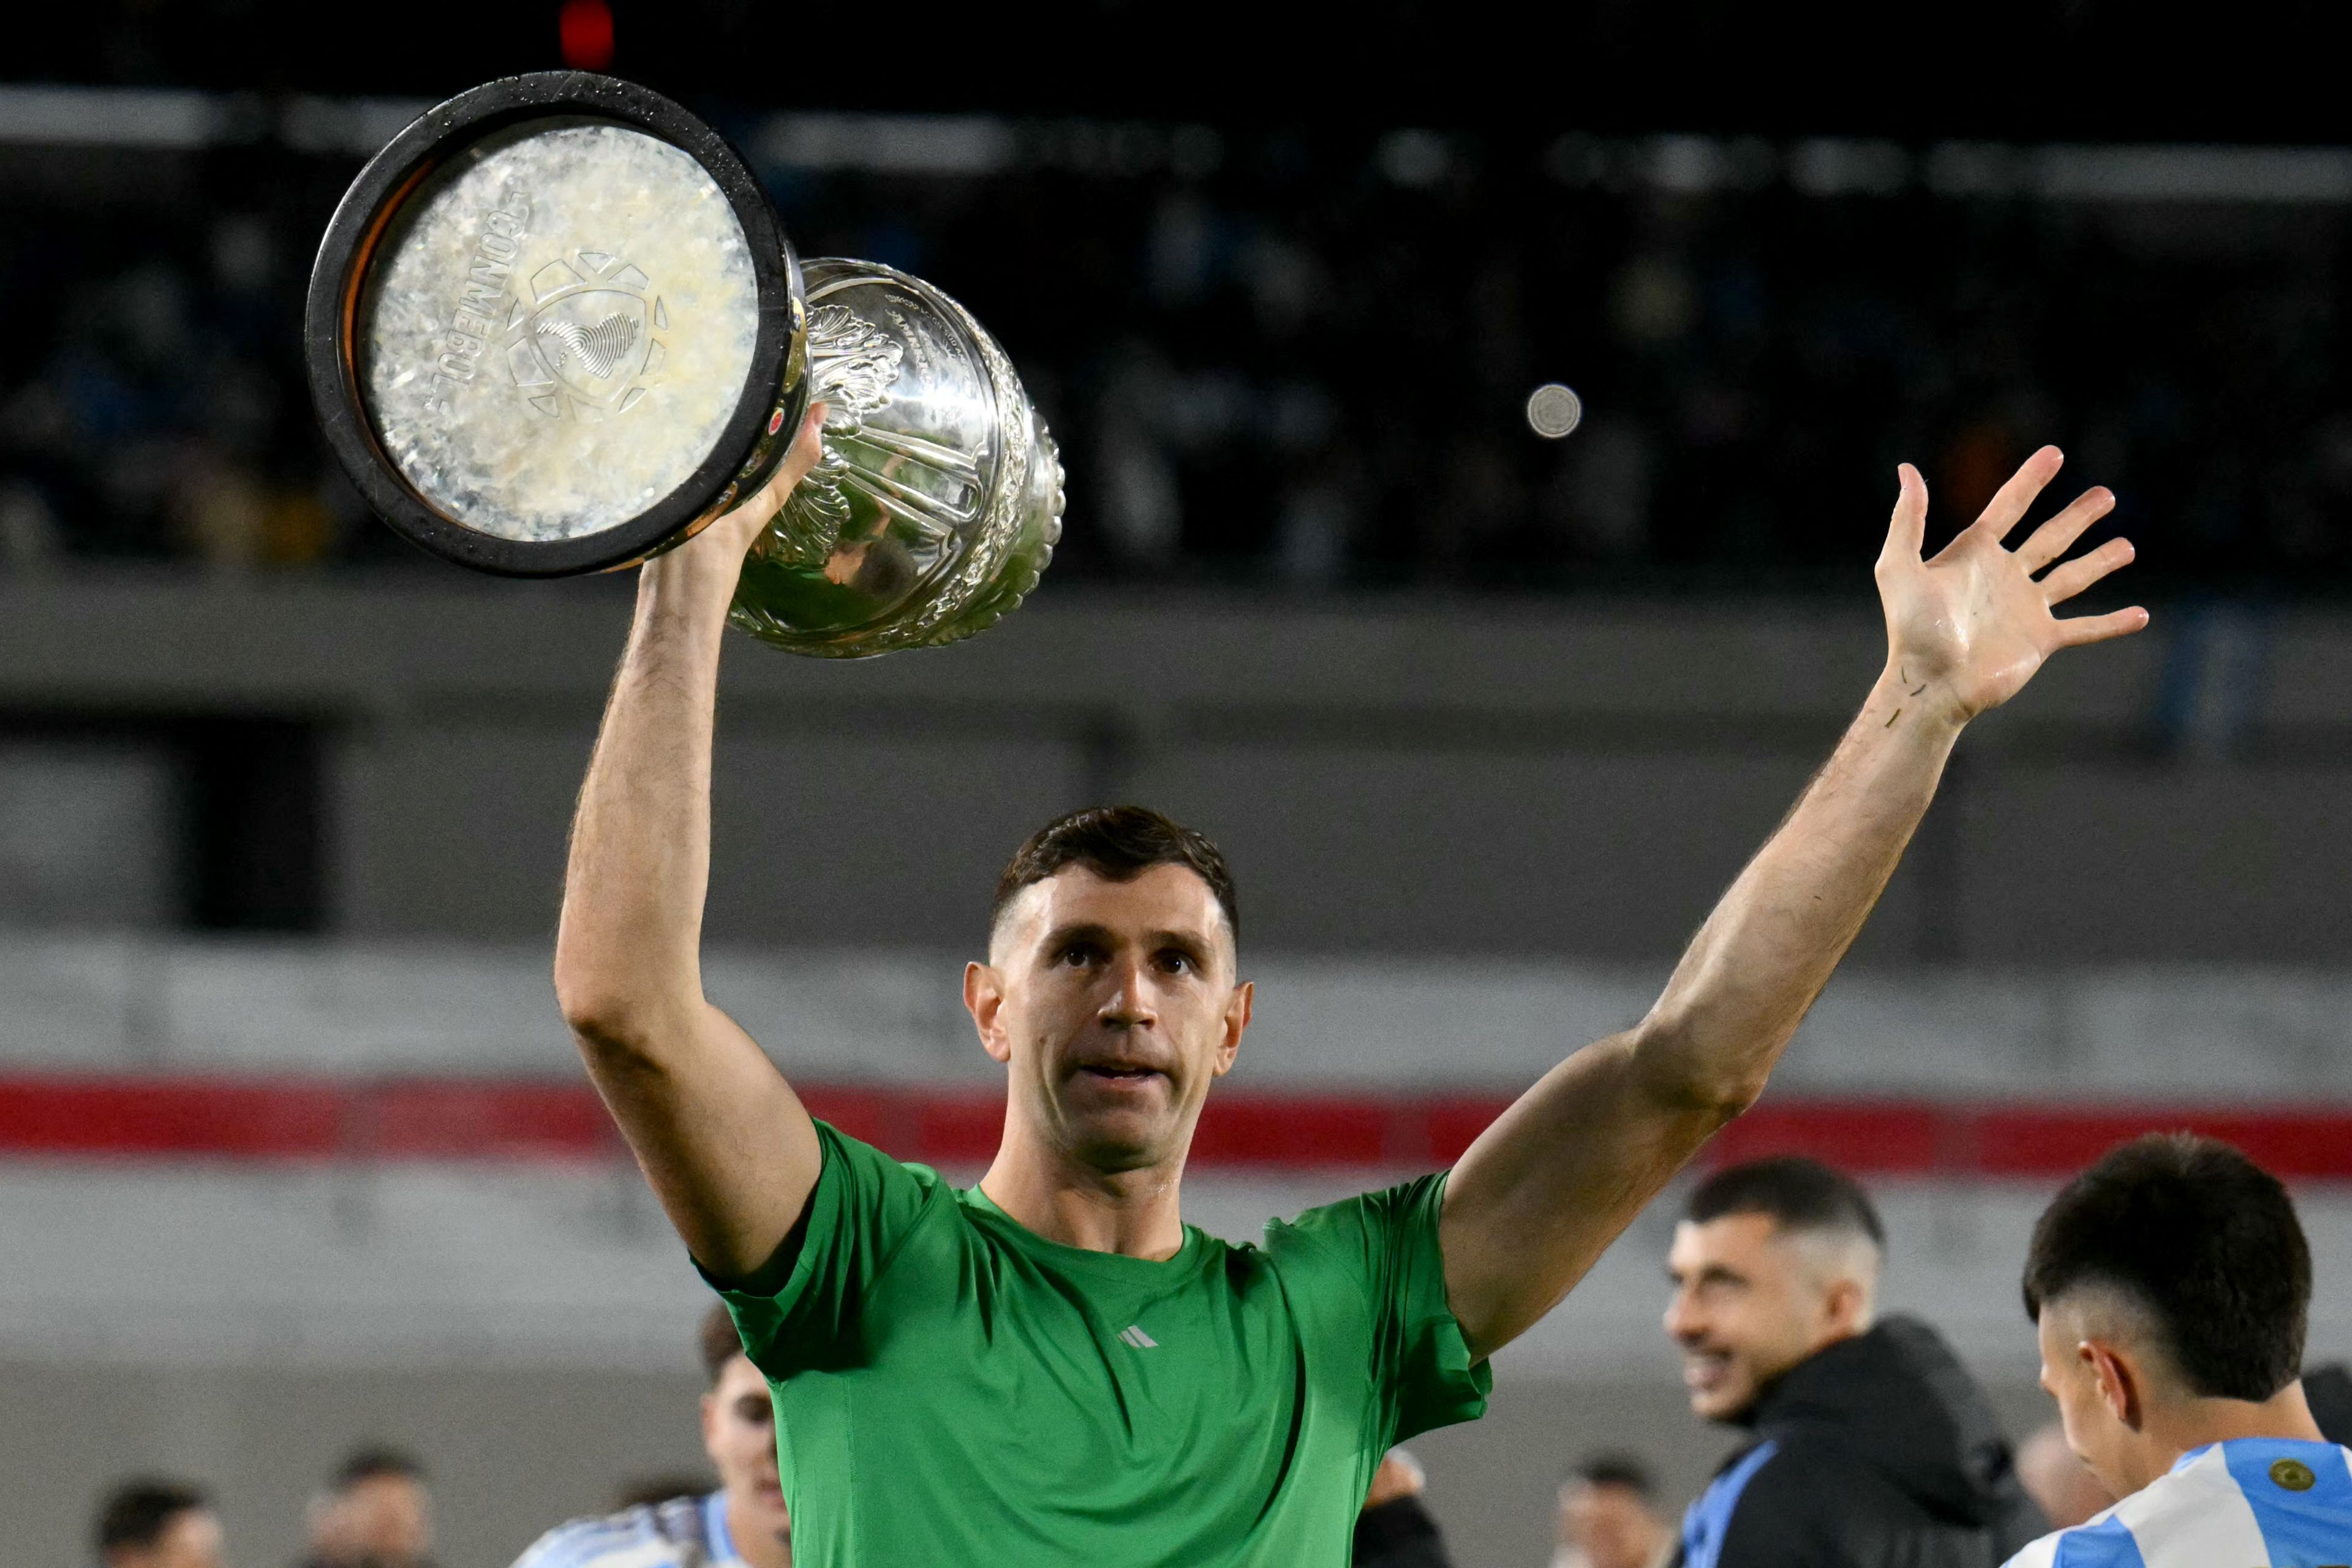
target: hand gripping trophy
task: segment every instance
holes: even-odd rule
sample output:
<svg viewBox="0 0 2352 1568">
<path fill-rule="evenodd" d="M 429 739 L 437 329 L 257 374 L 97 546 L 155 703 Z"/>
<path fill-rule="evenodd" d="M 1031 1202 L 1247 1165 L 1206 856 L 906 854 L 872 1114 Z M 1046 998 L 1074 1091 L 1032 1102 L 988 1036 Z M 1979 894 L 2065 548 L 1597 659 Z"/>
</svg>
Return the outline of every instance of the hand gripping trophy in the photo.
<svg viewBox="0 0 2352 1568">
<path fill-rule="evenodd" d="M 804 654 L 851 658 L 954 641 L 992 626 L 1036 584 L 1059 534 L 1064 493 L 1057 451 L 1003 351 L 966 310 L 928 283 L 878 264 L 832 258 L 801 263 L 744 162 L 714 131 L 674 102 L 635 84 L 585 73 L 545 72 L 493 81 L 436 106 L 402 132 L 360 173 L 331 221 L 311 275 L 305 356 L 327 439 L 365 498 L 395 530 L 429 552 L 470 568 L 515 576 L 569 575 L 627 566 L 681 541 L 757 489 L 779 462 L 813 399 L 827 404 L 821 458 L 752 547 L 730 615 L 733 623 L 776 646 Z"/>
</svg>

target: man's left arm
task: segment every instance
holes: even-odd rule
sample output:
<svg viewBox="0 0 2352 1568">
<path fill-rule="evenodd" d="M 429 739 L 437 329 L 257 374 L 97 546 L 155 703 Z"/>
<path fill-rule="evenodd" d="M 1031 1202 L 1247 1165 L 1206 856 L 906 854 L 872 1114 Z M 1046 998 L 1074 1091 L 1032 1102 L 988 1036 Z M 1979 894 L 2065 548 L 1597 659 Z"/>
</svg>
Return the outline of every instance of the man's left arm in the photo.
<svg viewBox="0 0 2352 1568">
<path fill-rule="evenodd" d="M 1854 721 L 1783 823 L 1738 878 L 1692 941 L 1656 1004 L 1633 1028 L 1581 1049 L 1547 1075 L 1478 1138 L 1450 1174 L 1439 1228 L 1449 1301 L 1475 1355 L 1490 1354 L 1547 1313 L 1707 1137 L 1757 1099 L 1777 1058 L 1873 908 L 1933 795 L 1952 746 L 1967 721 L 2013 696 L 2057 648 L 2126 635 L 2147 624 L 2141 608 L 2060 621 L 2051 610 L 2129 561 L 2132 547 L 2118 538 L 2035 579 L 2114 505 L 2109 492 L 2095 488 L 2032 532 L 2014 552 L 2001 544 L 2063 461 L 2047 447 L 2029 459 L 1970 526 L 1932 560 L 1923 560 L 1926 486 L 1908 464 L 1875 573 L 1888 628 L 1888 662 Z"/>
</svg>

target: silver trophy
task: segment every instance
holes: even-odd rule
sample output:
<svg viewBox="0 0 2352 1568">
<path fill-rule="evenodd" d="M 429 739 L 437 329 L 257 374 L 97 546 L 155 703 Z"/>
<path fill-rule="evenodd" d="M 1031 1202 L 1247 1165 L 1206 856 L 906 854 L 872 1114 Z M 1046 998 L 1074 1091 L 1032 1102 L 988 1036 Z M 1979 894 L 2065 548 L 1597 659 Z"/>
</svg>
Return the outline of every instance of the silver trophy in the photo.
<svg viewBox="0 0 2352 1568">
<path fill-rule="evenodd" d="M 782 458 L 811 400 L 826 403 L 822 459 L 751 548 L 731 613 L 735 625 L 793 652 L 850 658 L 954 641 L 992 626 L 1034 586 L 1058 538 L 1064 497 L 1058 452 L 1003 352 L 966 310 L 929 283 L 874 263 L 830 258 L 801 263 L 742 160 L 709 127 L 659 94 L 611 78 L 551 71 L 489 83 L 436 107 L 403 132 L 360 174 L 332 220 L 310 279 L 305 347 L 321 427 L 362 492 L 392 526 L 423 548 L 462 565 L 513 576 L 566 575 L 626 566 L 677 543 L 758 489 Z"/>
</svg>

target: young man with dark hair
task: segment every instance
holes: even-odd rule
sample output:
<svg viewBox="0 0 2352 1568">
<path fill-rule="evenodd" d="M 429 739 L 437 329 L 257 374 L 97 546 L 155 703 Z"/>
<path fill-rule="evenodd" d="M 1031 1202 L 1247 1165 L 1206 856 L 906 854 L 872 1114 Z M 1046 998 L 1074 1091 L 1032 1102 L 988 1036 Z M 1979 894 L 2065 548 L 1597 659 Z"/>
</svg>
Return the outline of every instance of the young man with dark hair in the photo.
<svg viewBox="0 0 2352 1568">
<path fill-rule="evenodd" d="M 95 1545 L 102 1568 L 222 1568 L 225 1560 L 222 1527 L 208 1496 L 200 1489 L 184 1482 L 150 1478 L 122 1483 L 101 1500 L 94 1530 Z"/>
<path fill-rule="evenodd" d="M 722 1291 L 776 1399 L 796 1550 L 813 1568 L 948 1563 L 1314 1564 L 1341 1563 L 1381 1457 L 1403 1437 L 1483 1411 L 1490 1355 L 1547 1313 L 1695 1150 L 1749 1101 L 1893 872 L 1966 722 L 2012 696 L 2057 649 L 2138 630 L 2138 609 L 2060 621 L 2051 610 L 2129 559 L 2122 541 L 2060 561 L 2113 500 L 2093 489 L 2008 550 L 2002 542 L 2060 466 L 2054 448 L 2039 452 L 1944 552 L 1925 560 L 1926 488 L 1907 465 L 1878 565 L 1888 660 L 1832 757 L 1704 924 L 1652 1012 L 1629 1030 L 1569 1055 L 1480 1136 L 1452 1171 L 1316 1210 L 1236 1247 L 1182 1223 L 1180 1180 L 1206 1095 L 1237 1060 L 1255 1001 L 1239 968 L 1233 880 L 1200 837 L 1137 809 L 1065 819 L 1017 855 L 963 994 L 982 1046 L 1007 1075 L 1002 1142 L 982 1181 L 964 1190 L 814 1121 L 758 1044 L 704 995 L 698 955 L 709 850 L 710 748 L 721 639 L 746 552 L 817 454 L 815 409 L 782 472 L 752 502 L 641 568 L 634 625 L 578 805 L 554 967 L 557 995 L 598 1087 L 695 1259 Z"/>
<path fill-rule="evenodd" d="M 2012 1558 L 2012 1568 L 2183 1568 L 2264 1563 L 2283 1568 L 2352 1563 L 2352 1450 L 2324 1440 L 2298 1380 L 2313 1280 L 2308 1247 L 2285 1188 L 2235 1149 L 2215 1141 L 2180 1133 L 2149 1135 L 2114 1150 L 2070 1183 L 2042 1215 L 2032 1239 L 2022 1283 L 2025 1310 L 2037 1327 L 2043 1385 L 2055 1399 L 2068 1444 L 2120 1501 L 2089 1523 L 2043 1537 Z"/>
<path fill-rule="evenodd" d="M 714 1302 L 698 1323 L 697 1341 L 708 1386 L 700 1400 L 701 1438 L 719 1481 L 719 1489 L 703 1494 L 698 1487 L 640 1500 L 607 1516 L 572 1521 L 541 1535 L 517 1561 L 514 1568 L 792 1568 L 791 1522 L 779 1477 L 772 1404 L 765 1379 L 745 1356 L 726 1306 Z"/>
<path fill-rule="evenodd" d="M 1683 1568 L 1794 1568 L 1831 1562 L 1848 1568 L 1991 1567 L 2047 1527 L 2021 1485 L 1990 1402 L 1932 1329 L 1913 1319 L 1875 1315 L 1885 1230 L 1866 1194 L 1846 1175 L 1793 1155 L 1723 1169 L 1694 1190 L 1668 1255 L 1674 1290 L 1664 1322 L 1682 1351 L 1694 1413 L 1750 1429 L 1755 1440 L 1731 1457 L 1685 1516 L 1681 1551 Z"/>
</svg>

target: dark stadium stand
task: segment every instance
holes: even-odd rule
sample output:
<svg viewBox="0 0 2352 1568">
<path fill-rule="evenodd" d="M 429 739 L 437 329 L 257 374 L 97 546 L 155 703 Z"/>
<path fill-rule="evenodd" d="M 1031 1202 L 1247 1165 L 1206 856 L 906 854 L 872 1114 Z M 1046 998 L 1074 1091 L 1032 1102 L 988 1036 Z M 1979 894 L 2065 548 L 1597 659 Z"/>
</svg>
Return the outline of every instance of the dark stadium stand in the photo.
<svg viewBox="0 0 2352 1568">
<path fill-rule="evenodd" d="M 1224 131 L 1171 121 L 730 114 L 803 254 L 850 254 L 919 270 L 965 300 L 1010 348 L 1070 454 L 1074 500 L 1060 577 L 1190 578 L 1318 590 L 1349 584 L 1748 590 L 1845 581 L 1873 549 L 1895 460 L 1918 460 L 1953 517 L 1969 514 L 2027 449 L 2051 439 L 2124 499 L 2116 521 L 2141 542 L 2144 586 L 2305 595 L 2352 585 L 2352 543 L 2326 520 L 2352 496 L 2352 383 L 2329 290 L 2343 270 L 2352 177 L 2326 150 L 2033 148 L 1986 142 L 1509 134 L 1349 127 Z M 419 104 L 0 89 L 0 286 L 22 324 L 0 342 L 0 560 L 127 555 L 264 565 L 413 560 L 323 466 L 297 368 L 293 328 L 312 245 L 356 160 Z M 1582 394 L 1585 426 L 1557 444 L 1529 434 L 1519 407 L 1537 383 L 1559 379 Z"/>
</svg>

